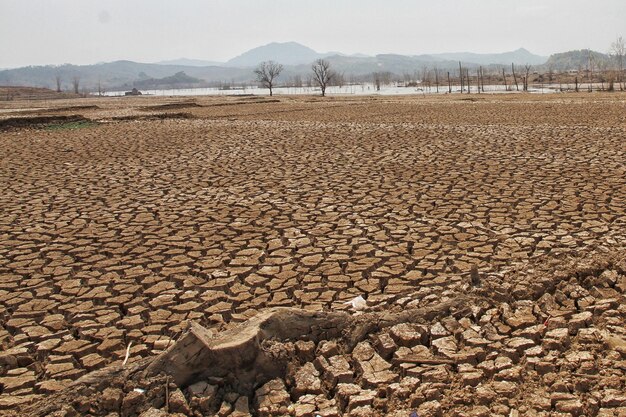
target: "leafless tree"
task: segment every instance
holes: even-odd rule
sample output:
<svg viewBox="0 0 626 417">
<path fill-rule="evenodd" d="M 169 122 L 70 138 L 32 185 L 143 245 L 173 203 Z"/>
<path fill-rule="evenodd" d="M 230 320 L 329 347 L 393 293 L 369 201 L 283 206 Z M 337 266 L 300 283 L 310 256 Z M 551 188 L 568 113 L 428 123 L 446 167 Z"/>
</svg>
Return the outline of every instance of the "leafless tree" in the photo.
<svg viewBox="0 0 626 417">
<path fill-rule="evenodd" d="M 505 87 L 505 91 L 509 91 L 509 88 L 507 84 L 505 70 L 506 69 L 502 68 L 502 72 L 504 85 Z"/>
<path fill-rule="evenodd" d="M 421 84 L 423 89 L 427 86 L 429 89 L 430 92 L 430 85 L 431 81 L 430 76 L 430 71 L 428 67 L 429 66 L 424 65 L 422 68 Z"/>
<path fill-rule="evenodd" d="M 79 76 L 74 76 L 72 80 L 73 89 L 75 94 L 79 94 L 79 90 L 80 78 Z"/>
<path fill-rule="evenodd" d="M 515 71 L 515 66 L 513 62 L 511 65 L 515 84 L 516 86 L 516 90 L 519 91 L 519 86 L 517 80 L 516 72 Z"/>
<path fill-rule="evenodd" d="M 270 60 L 271 61 L 265 61 L 260 63 L 254 71 L 256 75 L 258 83 L 259 81 L 263 87 L 268 88 L 270 92 L 270 96 L 274 95 L 273 94 L 273 89 L 275 81 L 283 70 L 282 64 L 280 64 Z"/>
<path fill-rule="evenodd" d="M 329 84 L 335 76 L 335 74 L 331 67 L 330 63 L 326 60 L 322 59 L 317 59 L 312 65 L 313 77 L 313 81 L 320 87 L 323 98 L 325 95 L 326 89 Z"/>
<path fill-rule="evenodd" d="M 376 89 L 376 91 L 380 91 L 381 83 L 381 79 L 380 74 L 379 72 L 375 72 L 371 75 L 373 76 L 374 85 Z"/>
<path fill-rule="evenodd" d="M 55 77 L 56 85 L 56 92 L 61 92 L 61 77 L 58 73 Z"/>
<path fill-rule="evenodd" d="M 601 90 L 604 91 L 605 89 L 605 83 L 607 80 L 607 72 L 608 66 L 606 61 L 604 60 L 599 60 L 598 63 L 598 77 L 601 84 Z"/>
<path fill-rule="evenodd" d="M 593 57 L 591 54 L 591 49 L 587 49 L 587 80 L 589 83 L 587 86 L 587 90 L 591 93 L 593 90 Z"/>
<path fill-rule="evenodd" d="M 549 64 L 548 69 L 548 81 L 551 83 L 553 81 L 554 75 L 554 69 L 552 64 Z"/>
<path fill-rule="evenodd" d="M 626 42 L 621 35 L 616 40 L 616 41 L 611 44 L 611 53 L 614 57 L 616 61 L 618 73 L 618 78 L 617 80 L 620 86 L 620 89 L 624 89 L 623 78 L 624 58 L 626 54 Z"/>
<path fill-rule="evenodd" d="M 529 79 L 530 72 L 532 68 L 532 66 L 528 64 L 527 63 L 524 67 L 525 71 L 525 76 L 523 82 L 523 89 L 524 91 L 528 91 L 528 87 Z"/>
<path fill-rule="evenodd" d="M 484 88 L 484 70 L 482 66 L 480 68 L 480 80 L 481 90 L 484 94 L 485 91 Z"/>
</svg>

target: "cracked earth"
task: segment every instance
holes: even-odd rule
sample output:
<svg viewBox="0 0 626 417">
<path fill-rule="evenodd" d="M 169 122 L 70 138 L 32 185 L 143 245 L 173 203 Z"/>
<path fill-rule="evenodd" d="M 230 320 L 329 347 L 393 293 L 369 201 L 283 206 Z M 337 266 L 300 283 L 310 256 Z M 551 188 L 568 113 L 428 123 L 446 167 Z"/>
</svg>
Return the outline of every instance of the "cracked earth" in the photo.
<svg viewBox="0 0 626 417">
<path fill-rule="evenodd" d="M 349 312 L 346 317 L 423 308 L 469 294 L 475 296 L 470 305 L 422 320 L 408 320 L 346 340 L 339 337 L 272 337 L 259 349 L 275 350 L 286 366 L 250 381 L 213 374 L 180 383 L 157 377 L 111 381 L 92 393 L 88 388 L 47 413 L 54 415 L 162 416 L 167 415 L 405 415 L 416 409 L 420 416 L 626 416 L 626 329 L 624 248 L 626 241 L 626 96 L 582 94 L 541 96 L 501 95 L 470 102 L 459 97 L 311 98 L 123 98 L 1 103 L 0 117 L 0 413 L 26 415 L 24 409 L 66 394 L 93 371 L 123 368 L 141 365 L 173 347 L 194 321 L 214 336 L 245 327 L 248 319 L 277 307 L 296 307 L 309 312 Z M 353 316 L 347 301 L 367 293 L 369 307 Z"/>
</svg>

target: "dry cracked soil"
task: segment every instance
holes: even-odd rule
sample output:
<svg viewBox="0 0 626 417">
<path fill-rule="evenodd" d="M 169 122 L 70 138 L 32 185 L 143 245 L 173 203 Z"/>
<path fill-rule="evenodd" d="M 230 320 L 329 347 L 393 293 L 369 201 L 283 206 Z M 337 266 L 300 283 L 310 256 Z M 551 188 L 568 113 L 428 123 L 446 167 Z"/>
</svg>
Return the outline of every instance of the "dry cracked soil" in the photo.
<svg viewBox="0 0 626 417">
<path fill-rule="evenodd" d="M 500 95 L 428 97 L 296 97 L 106 98 L 0 102 L 0 414 L 67 416 L 372 416 L 599 416 L 626 417 L 626 94 Z M 195 363 L 181 346 L 200 332 L 207 360 Z M 180 362 L 180 351 L 193 370 L 184 379 L 166 371 Z M 367 293 L 367 308 L 356 312 L 347 301 Z M 259 312 L 275 319 L 259 326 Z M 243 347 L 242 335 L 249 335 L 254 346 Z"/>
</svg>

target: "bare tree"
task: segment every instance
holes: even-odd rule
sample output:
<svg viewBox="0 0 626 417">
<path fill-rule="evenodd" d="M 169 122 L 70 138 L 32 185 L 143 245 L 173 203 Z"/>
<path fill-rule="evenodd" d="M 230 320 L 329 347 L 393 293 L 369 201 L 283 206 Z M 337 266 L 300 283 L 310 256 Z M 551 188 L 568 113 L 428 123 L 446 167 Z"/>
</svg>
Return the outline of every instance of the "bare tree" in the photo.
<svg viewBox="0 0 626 417">
<path fill-rule="evenodd" d="M 79 94 L 79 89 L 80 77 L 78 76 L 74 76 L 72 80 L 73 89 L 75 94 Z"/>
<path fill-rule="evenodd" d="M 523 82 L 523 91 L 528 91 L 529 75 L 532 68 L 532 66 L 528 64 L 527 63 L 524 67 L 525 71 L 525 76 Z"/>
<path fill-rule="evenodd" d="M 608 66 L 606 61 L 604 60 L 599 60 L 597 65 L 598 69 L 598 78 L 601 84 L 601 90 L 604 91 L 605 89 L 605 83 L 607 80 L 606 75 L 607 77 L 607 72 Z"/>
<path fill-rule="evenodd" d="M 593 57 L 591 54 L 591 49 L 587 49 L 587 80 L 589 83 L 587 86 L 587 90 L 591 93 L 593 90 Z"/>
<path fill-rule="evenodd" d="M 502 70 L 503 80 L 505 88 L 505 91 L 509 91 L 509 88 L 507 84 L 505 70 L 503 66 Z"/>
<path fill-rule="evenodd" d="M 375 72 L 371 75 L 373 76 L 374 86 L 376 87 L 376 91 L 380 91 L 381 83 L 381 79 L 380 74 L 379 72 Z"/>
<path fill-rule="evenodd" d="M 56 92 L 61 92 L 61 77 L 58 73 L 55 77 L 56 85 Z"/>
<path fill-rule="evenodd" d="M 554 77 L 554 69 L 552 64 L 549 64 L 548 69 L 548 81 L 551 83 L 553 81 Z"/>
<path fill-rule="evenodd" d="M 515 84 L 516 86 L 516 90 L 519 91 L 519 86 L 517 81 L 517 77 L 516 75 L 514 63 L 512 63 L 511 66 Z"/>
<path fill-rule="evenodd" d="M 271 61 L 265 61 L 260 63 L 254 71 L 257 77 L 257 81 L 261 83 L 263 87 L 268 88 L 270 92 L 270 96 L 274 95 L 273 94 L 273 88 L 275 81 L 283 70 L 282 64 L 280 64 L 270 60 Z"/>
<path fill-rule="evenodd" d="M 617 80 L 620 86 L 620 90 L 624 88 L 623 81 L 623 76 L 624 58 L 626 54 L 626 42 L 621 35 L 616 40 L 616 41 L 611 44 L 611 53 L 615 58 L 617 66 L 618 74 Z"/>
<path fill-rule="evenodd" d="M 330 82 L 335 77 L 335 73 L 331 68 L 330 64 L 327 60 L 321 59 L 317 59 L 312 65 L 313 77 L 313 81 L 320 87 L 323 98 L 325 95 L 326 89 Z"/>
</svg>

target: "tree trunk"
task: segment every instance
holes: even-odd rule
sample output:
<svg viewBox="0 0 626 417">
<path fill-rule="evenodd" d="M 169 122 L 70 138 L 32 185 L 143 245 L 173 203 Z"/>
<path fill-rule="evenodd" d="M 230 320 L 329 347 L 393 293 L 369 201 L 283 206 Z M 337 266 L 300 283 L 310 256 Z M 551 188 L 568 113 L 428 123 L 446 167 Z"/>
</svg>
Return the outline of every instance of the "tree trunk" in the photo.
<svg viewBox="0 0 626 417">
<path fill-rule="evenodd" d="M 506 69 L 502 68 L 503 80 L 505 88 L 505 91 L 508 91 L 508 88 L 506 80 L 505 70 Z"/>
</svg>

